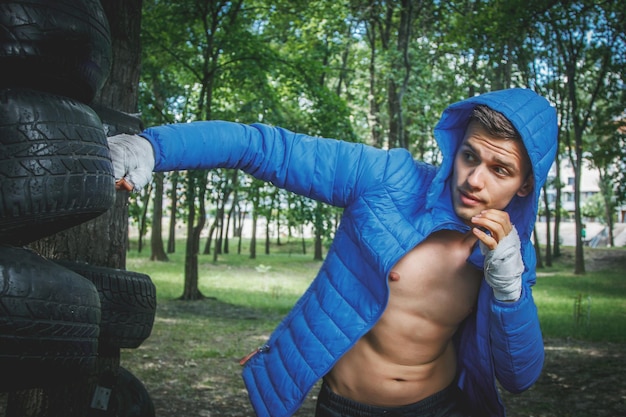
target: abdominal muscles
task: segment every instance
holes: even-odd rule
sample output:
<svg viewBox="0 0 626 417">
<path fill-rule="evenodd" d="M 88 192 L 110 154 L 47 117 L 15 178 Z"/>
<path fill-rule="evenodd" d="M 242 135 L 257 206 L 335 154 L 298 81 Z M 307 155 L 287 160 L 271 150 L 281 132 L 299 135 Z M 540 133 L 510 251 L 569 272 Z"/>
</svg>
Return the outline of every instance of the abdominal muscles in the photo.
<svg viewBox="0 0 626 417">
<path fill-rule="evenodd" d="M 325 378 L 331 389 L 337 394 L 362 403 L 379 406 L 400 406 L 414 403 L 448 387 L 454 380 L 456 373 L 456 355 L 452 339 L 461 322 L 472 312 L 476 301 L 482 273 L 466 263 L 472 245 L 460 234 L 453 232 L 443 232 L 434 235 L 405 255 L 393 268 L 389 277 L 390 296 L 386 310 L 376 325 L 343 356 Z"/>
</svg>

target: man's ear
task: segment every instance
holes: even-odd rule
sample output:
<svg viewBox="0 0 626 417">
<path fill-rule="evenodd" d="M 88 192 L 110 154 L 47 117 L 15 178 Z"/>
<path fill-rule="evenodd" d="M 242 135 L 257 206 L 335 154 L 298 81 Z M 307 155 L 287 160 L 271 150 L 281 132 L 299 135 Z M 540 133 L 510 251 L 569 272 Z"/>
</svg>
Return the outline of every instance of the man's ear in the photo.
<svg viewBox="0 0 626 417">
<path fill-rule="evenodd" d="M 518 190 L 517 195 L 517 196 L 521 197 L 525 197 L 531 193 L 534 187 L 534 178 L 532 174 L 528 176 L 526 180 Z"/>
</svg>

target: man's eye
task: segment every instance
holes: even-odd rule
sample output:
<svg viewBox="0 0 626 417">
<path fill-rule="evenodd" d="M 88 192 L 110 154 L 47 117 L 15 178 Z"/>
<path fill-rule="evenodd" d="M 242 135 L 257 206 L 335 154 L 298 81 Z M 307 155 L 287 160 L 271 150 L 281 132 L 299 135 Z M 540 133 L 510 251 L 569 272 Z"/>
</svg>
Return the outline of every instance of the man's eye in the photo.
<svg viewBox="0 0 626 417">
<path fill-rule="evenodd" d="M 495 171 L 497 175 L 504 176 L 508 176 L 509 173 L 508 170 L 502 167 L 495 167 L 494 169 L 494 173 Z"/>
<path fill-rule="evenodd" d="M 465 152 L 464 155 L 465 160 L 468 161 L 475 161 L 476 159 L 476 157 L 470 152 Z"/>
</svg>

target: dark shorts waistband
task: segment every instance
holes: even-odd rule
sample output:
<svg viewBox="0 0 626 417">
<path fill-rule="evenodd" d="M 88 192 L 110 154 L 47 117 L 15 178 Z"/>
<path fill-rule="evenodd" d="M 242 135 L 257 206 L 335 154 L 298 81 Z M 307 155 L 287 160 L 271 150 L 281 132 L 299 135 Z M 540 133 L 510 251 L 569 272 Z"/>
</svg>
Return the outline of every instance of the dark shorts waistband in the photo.
<svg viewBox="0 0 626 417">
<path fill-rule="evenodd" d="M 416 417 L 457 415 L 455 413 L 458 408 L 459 391 L 455 383 L 442 390 L 415 403 L 397 407 L 384 407 L 374 406 L 358 402 L 341 396 L 333 392 L 327 384 L 323 382 L 318 399 L 318 416 L 338 416 L 381 417 L 381 416 L 398 417 Z M 327 413 L 321 412 L 322 409 L 326 409 Z"/>
</svg>

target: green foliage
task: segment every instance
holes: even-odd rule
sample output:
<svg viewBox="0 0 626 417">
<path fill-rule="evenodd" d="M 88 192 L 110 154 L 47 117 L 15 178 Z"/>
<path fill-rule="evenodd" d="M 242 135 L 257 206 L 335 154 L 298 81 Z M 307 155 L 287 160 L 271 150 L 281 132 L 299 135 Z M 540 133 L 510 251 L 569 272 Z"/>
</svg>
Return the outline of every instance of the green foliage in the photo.
<svg viewBox="0 0 626 417">
<path fill-rule="evenodd" d="M 626 12 L 623 2 L 511 0 L 433 2 L 297 0 L 280 0 L 269 3 L 262 0 L 182 0 L 174 2 L 147 0 L 143 1 L 142 40 L 143 51 L 140 90 L 140 109 L 146 125 L 219 118 L 247 123 L 262 122 L 309 134 L 387 146 L 406 146 L 415 157 L 437 165 L 441 160 L 432 133 L 442 111 L 451 103 L 481 92 L 516 86 L 532 88 L 547 97 L 559 111 L 561 158 L 568 158 L 578 167 L 590 161 L 604 176 L 607 188 L 616 194 L 605 202 L 617 205 L 626 199 L 623 113 L 626 106 L 625 80 L 626 40 L 623 29 Z M 280 212 L 293 227 L 313 224 L 331 238 L 338 212 L 335 208 L 316 209 L 309 201 L 286 204 L 299 210 L 295 213 Z M 209 211 L 215 214 L 227 173 L 218 171 L 209 183 L 217 189 L 207 191 Z M 241 191 L 241 204 L 248 204 L 250 180 L 242 176 L 231 186 Z M 260 199 L 256 209 L 265 216 L 273 214 L 272 199 Z M 194 198 L 180 182 L 180 194 Z M 392 141 L 392 134 L 402 136 L 407 142 Z M 132 213 L 141 213 L 141 207 L 132 207 Z"/>
<path fill-rule="evenodd" d="M 603 197 L 600 193 L 597 193 L 587 199 L 583 205 L 582 209 L 583 211 L 582 213 L 584 217 L 592 219 L 596 219 L 604 223 L 606 211 L 605 204 Z"/>
</svg>

